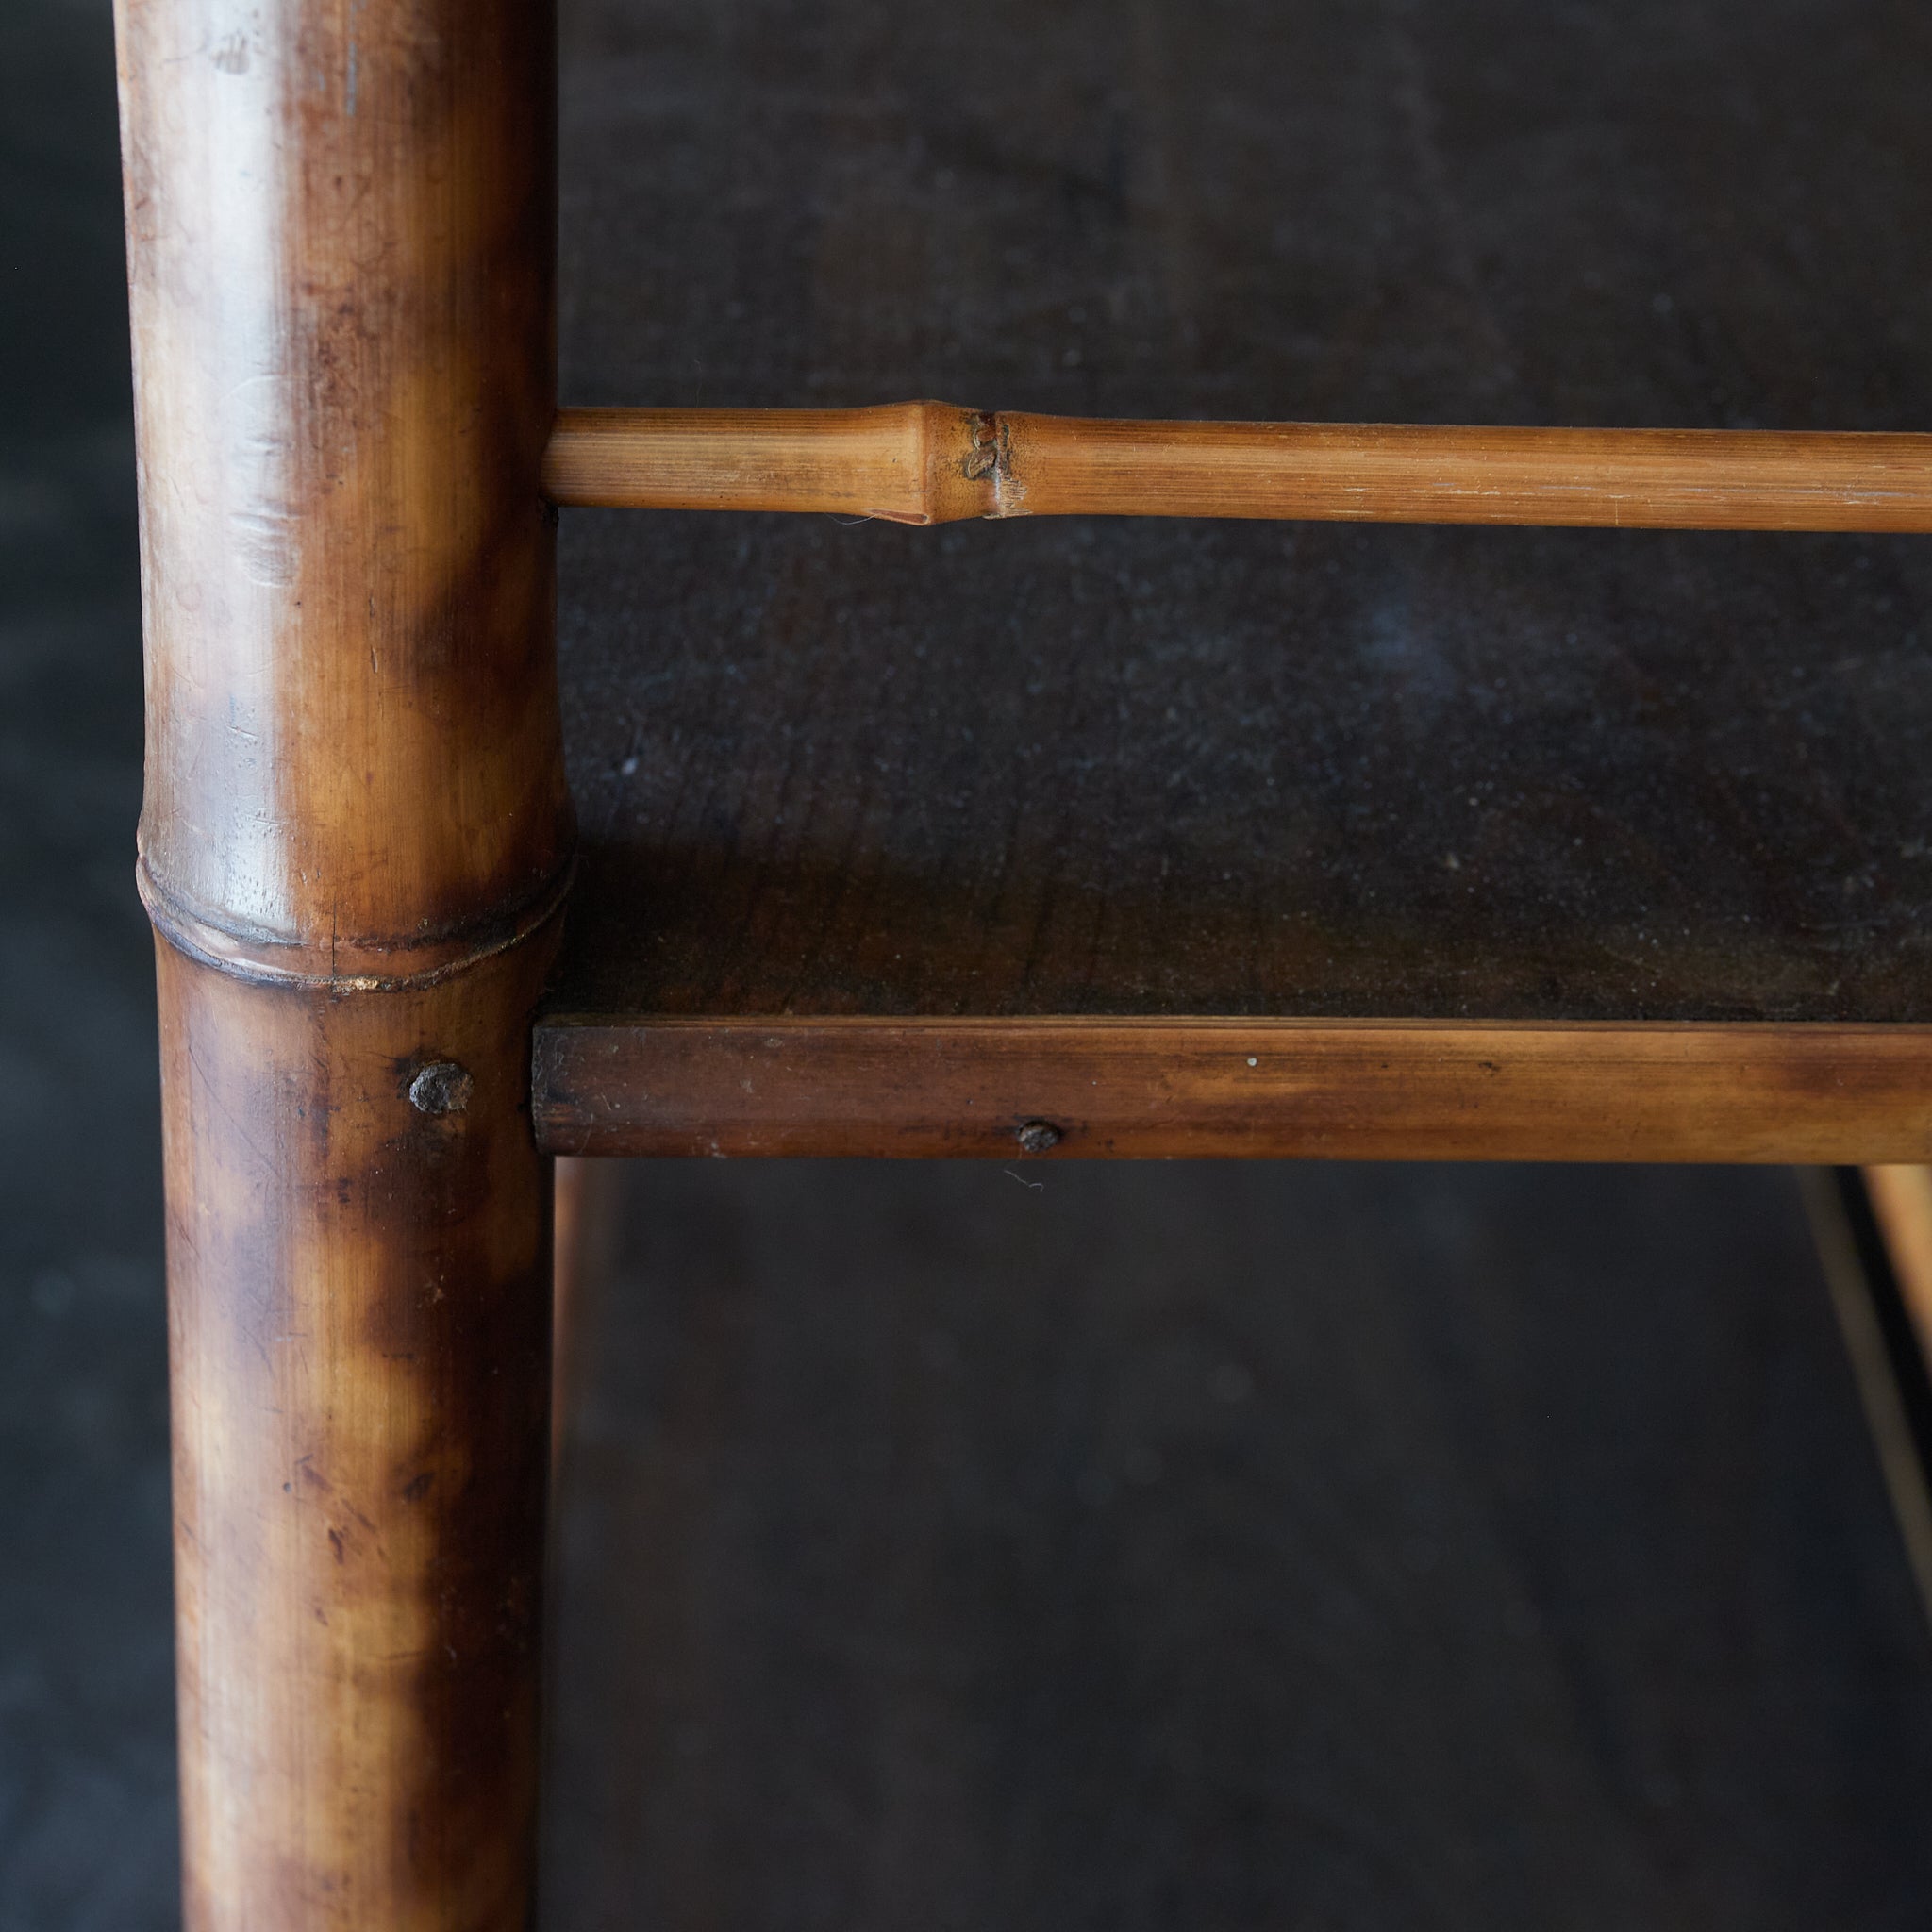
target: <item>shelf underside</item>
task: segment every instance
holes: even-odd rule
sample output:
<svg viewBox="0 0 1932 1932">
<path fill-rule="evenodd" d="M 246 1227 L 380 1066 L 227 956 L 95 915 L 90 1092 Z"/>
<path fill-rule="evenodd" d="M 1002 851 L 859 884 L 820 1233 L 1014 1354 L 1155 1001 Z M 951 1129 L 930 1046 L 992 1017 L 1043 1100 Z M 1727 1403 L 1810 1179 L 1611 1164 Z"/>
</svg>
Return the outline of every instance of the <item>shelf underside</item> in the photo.
<svg viewBox="0 0 1932 1932">
<path fill-rule="evenodd" d="M 1387 1021 L 1410 1069 L 1481 1064 L 1469 1024 L 1637 1025 L 1641 1053 L 1564 1046 L 1511 1102 L 1531 1110 L 1483 1152 L 1527 1151 L 1536 1107 L 1576 1115 L 1566 1150 L 1692 1158 L 1653 1100 L 1726 1085 L 1685 1071 L 1681 1024 L 1770 1023 L 1800 1032 L 1709 1034 L 1696 1065 L 1757 1067 L 1784 1135 L 1752 1140 L 1743 1111 L 1697 1158 L 1918 1158 L 1932 966 L 1932 557 L 1923 540 L 1108 522 L 907 528 L 758 516 L 568 511 L 561 542 L 565 727 L 585 850 L 553 1012 L 607 1024 L 598 1092 L 588 1028 L 544 1025 L 538 1059 L 579 1069 L 554 1122 L 613 1119 L 615 1068 L 656 1110 L 625 1146 L 702 1145 L 733 1079 L 797 1087 L 737 1148 L 998 1152 L 965 1106 L 1024 1119 L 1071 1108 L 1071 1081 L 1114 1081 L 1086 1151 L 1410 1151 L 1366 1128 L 1315 1127 L 1292 1080 L 1271 1101 L 1213 1087 L 1224 1039 L 1201 1021 Z M 1932 130 L 1919 108 L 1924 22 L 1893 4 L 1563 9 L 1484 0 L 1389 11 L 1237 4 L 1118 8 L 746 8 L 713 13 L 586 0 L 565 35 L 565 399 L 829 407 L 933 392 L 1061 413 L 1907 429 L 1932 424 L 1932 292 L 1915 242 L 1932 225 Z M 1224 1127 L 1130 1148 L 1154 1054 Z M 775 1016 L 794 1071 L 739 1064 Z M 917 1067 L 943 1119 L 911 1120 L 905 1069 Z M 1459 1091 L 1414 1072 L 1415 1121 Z M 1101 1053 L 1090 1021 L 1135 1020 Z M 902 1022 L 970 1022 L 906 1042 Z"/>
</svg>

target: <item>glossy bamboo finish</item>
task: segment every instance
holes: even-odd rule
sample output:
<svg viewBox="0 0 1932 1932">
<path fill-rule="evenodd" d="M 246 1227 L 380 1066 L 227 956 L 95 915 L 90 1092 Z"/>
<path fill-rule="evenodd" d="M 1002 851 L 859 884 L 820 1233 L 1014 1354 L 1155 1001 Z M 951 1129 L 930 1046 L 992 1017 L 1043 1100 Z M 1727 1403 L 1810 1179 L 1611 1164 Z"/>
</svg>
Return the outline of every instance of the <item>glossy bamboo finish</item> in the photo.
<svg viewBox="0 0 1932 1932">
<path fill-rule="evenodd" d="M 554 691 L 554 543 L 535 482 L 554 402 L 554 13 L 540 0 L 292 0 L 265 9 L 234 0 L 122 0 L 119 17 L 149 680 L 144 865 L 165 903 L 296 969 L 329 974 L 415 970 L 541 898 L 569 845 Z"/>
<path fill-rule="evenodd" d="M 208 970 L 158 941 L 164 1074 L 186 1924 L 198 1931 L 522 1932 L 528 1921 L 536 1807 L 540 1606 L 549 1395 L 549 1165 L 532 1145 L 527 1110 L 527 1020 L 547 949 L 526 944 L 429 989 L 354 995 L 263 984 Z M 460 1104 L 427 1111 L 409 1097 L 426 1067 L 458 1067 Z"/>
<path fill-rule="evenodd" d="M 552 945 L 572 841 L 555 702 L 553 535 L 538 475 L 554 406 L 554 14 L 542 0 L 122 0 L 119 14 L 149 696 L 141 882 L 158 928 L 168 1183 L 185 1893 L 190 1932 L 521 1932 L 530 1912 L 550 1273 L 548 1175 L 527 1121 L 528 1019 Z"/>
<path fill-rule="evenodd" d="M 558 1014 L 538 1026 L 534 1106 L 541 1143 L 555 1154 L 1026 1158 L 1258 1158 L 1756 1162 L 1905 1161 L 1932 1155 L 1932 1026 L 1462 1024 L 1217 1019 L 633 1019 Z"/>
<path fill-rule="evenodd" d="M 1932 435 L 1445 427 L 1408 425 L 1114 421 L 969 409 L 928 401 L 853 410 L 569 409 L 561 412 L 544 461 L 545 489 L 560 506 L 826 512 L 923 525 L 982 517 L 1117 515 L 1535 525 L 1890 532 L 1932 530 Z"/>
</svg>

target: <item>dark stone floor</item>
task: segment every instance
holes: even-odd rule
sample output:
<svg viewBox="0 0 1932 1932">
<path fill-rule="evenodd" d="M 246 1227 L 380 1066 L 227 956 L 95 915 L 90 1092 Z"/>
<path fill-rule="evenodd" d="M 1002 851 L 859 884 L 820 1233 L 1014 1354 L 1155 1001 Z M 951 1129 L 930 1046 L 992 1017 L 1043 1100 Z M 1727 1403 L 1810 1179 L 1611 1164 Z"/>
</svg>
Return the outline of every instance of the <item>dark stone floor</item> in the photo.
<svg viewBox="0 0 1932 1932">
<path fill-rule="evenodd" d="M 581 1380 L 563 1514 L 548 1923 L 570 1929 L 647 1925 L 1918 1926 L 1932 1907 L 1932 1657 L 1788 1175 L 1779 1173 L 1056 1167 L 1038 1191 L 993 1167 L 664 1166 L 626 1175 L 618 1266 L 584 1307 Z M 131 880 L 141 681 L 107 0 L 11 0 L 0 12 L 0 1932 L 141 1932 L 175 1924 L 159 1203 L 149 954 Z"/>
</svg>

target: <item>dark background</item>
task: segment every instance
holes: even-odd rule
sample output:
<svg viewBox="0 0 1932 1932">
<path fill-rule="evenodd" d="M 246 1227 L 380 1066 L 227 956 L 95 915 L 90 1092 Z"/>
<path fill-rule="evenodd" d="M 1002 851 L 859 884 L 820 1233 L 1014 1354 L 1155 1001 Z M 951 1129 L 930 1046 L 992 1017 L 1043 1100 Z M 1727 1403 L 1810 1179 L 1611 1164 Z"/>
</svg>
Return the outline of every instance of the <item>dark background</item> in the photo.
<svg viewBox="0 0 1932 1932">
<path fill-rule="evenodd" d="M 0 1925 L 11 1932 L 165 1926 L 175 1920 L 164 1323 L 152 960 L 130 870 L 141 762 L 141 666 L 131 430 L 109 10 L 104 0 L 9 0 L 0 10 Z"/>
<path fill-rule="evenodd" d="M 560 1552 L 548 1919 L 553 1925 L 1920 1925 L 1932 1891 L 1932 1657 L 1790 1176 L 1778 1172 L 1055 1166 L 1037 1190 L 994 1167 L 697 1166 L 626 1173 L 609 1267 L 585 1302 Z M 0 1932 L 175 1924 L 162 1285 L 151 963 L 130 874 L 140 766 L 140 655 L 110 34 L 104 0 L 8 0 L 0 22 Z"/>
</svg>

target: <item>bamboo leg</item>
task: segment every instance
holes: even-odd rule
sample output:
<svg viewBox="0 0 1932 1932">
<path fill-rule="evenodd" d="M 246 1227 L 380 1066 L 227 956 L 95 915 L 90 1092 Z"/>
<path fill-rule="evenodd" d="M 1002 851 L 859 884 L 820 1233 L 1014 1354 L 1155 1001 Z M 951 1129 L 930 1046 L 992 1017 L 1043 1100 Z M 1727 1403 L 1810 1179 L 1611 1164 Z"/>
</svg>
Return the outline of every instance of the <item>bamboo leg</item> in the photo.
<svg viewBox="0 0 1932 1932">
<path fill-rule="evenodd" d="M 618 1170 L 612 1162 L 565 1157 L 555 1160 L 555 1202 L 552 1444 L 553 1474 L 560 1466 L 567 1442 L 568 1414 L 577 1356 L 576 1341 L 583 1314 L 585 1290 L 610 1267 L 618 1220 Z"/>
<path fill-rule="evenodd" d="M 162 940 L 158 944 L 164 1053 L 187 1923 L 194 1928 L 523 1928 L 527 1921 L 535 1803 L 538 1617 L 547 1443 L 548 1181 L 523 1112 L 525 1022 L 544 963 L 541 947 L 512 950 L 446 985 L 343 1000 L 324 990 L 260 986 L 205 967 Z M 460 1110 L 426 1111 L 408 1097 L 422 1068 L 459 1064 L 472 1084 Z"/>
<path fill-rule="evenodd" d="M 1870 1166 L 1864 1170 L 1865 1183 L 1920 1349 L 1932 1369 L 1932 1170 L 1921 1165 Z"/>
<path fill-rule="evenodd" d="M 556 711 L 553 538 L 538 478 L 554 407 L 554 15 L 538 0 L 119 0 L 119 33 L 142 498 L 149 739 L 141 874 L 158 939 L 167 1166 L 186 1917 L 192 1932 L 520 1932 L 529 1919 L 533 1857 L 539 1604 L 549 1384 L 550 1190 L 528 1124 L 528 1023 L 557 928 L 571 841 Z"/>
<path fill-rule="evenodd" d="M 1906 1553 L 1926 1611 L 1932 1614 L 1932 1492 L 1928 1492 L 1926 1465 L 1913 1422 L 1913 1403 L 1901 1374 L 1901 1362 L 1874 1283 L 1860 1224 L 1868 1201 L 1877 1224 L 1875 1233 L 1897 1267 L 1898 1249 L 1873 1180 L 1883 1174 L 1914 1174 L 1922 1168 L 1864 1169 L 1861 1186 L 1844 1170 L 1809 1167 L 1797 1170 L 1828 1289 Z"/>
</svg>

